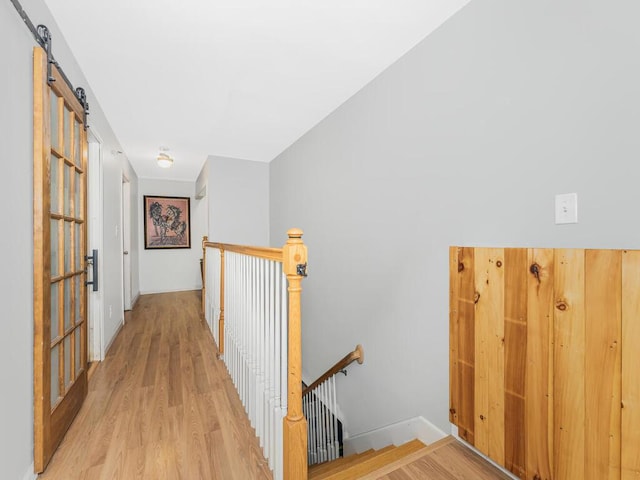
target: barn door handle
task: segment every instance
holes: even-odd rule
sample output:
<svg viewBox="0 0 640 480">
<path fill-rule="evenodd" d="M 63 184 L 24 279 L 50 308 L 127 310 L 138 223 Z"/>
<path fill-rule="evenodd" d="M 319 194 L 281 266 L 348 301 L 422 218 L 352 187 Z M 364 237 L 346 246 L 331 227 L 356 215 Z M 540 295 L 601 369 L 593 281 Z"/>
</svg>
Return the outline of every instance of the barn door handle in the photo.
<svg viewBox="0 0 640 480">
<path fill-rule="evenodd" d="M 92 266 L 92 281 L 85 281 L 85 285 L 92 285 L 92 291 L 98 291 L 98 250 L 94 249 L 91 256 L 85 256 L 85 260 L 87 264 Z"/>
</svg>

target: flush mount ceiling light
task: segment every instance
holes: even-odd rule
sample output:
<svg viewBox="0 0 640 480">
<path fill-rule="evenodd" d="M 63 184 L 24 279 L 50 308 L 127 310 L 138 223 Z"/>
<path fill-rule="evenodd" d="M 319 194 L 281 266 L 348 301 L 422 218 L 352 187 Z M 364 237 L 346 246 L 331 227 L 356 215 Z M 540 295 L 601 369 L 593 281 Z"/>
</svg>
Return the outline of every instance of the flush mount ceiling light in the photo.
<svg viewBox="0 0 640 480">
<path fill-rule="evenodd" d="M 164 151 L 161 151 L 158 156 L 157 159 L 158 166 L 162 168 L 170 168 L 173 164 L 173 158 Z"/>
</svg>

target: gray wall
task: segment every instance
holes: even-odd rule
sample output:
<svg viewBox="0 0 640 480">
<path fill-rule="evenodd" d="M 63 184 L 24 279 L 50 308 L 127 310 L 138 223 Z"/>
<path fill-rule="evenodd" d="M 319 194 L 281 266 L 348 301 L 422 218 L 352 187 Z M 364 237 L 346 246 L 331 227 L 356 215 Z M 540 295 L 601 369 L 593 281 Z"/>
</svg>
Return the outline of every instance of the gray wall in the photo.
<svg viewBox="0 0 640 480">
<path fill-rule="evenodd" d="M 245 245 L 266 246 L 269 242 L 269 167 L 267 163 L 220 157 L 210 156 L 202 170 L 208 172 L 207 195 L 209 205 L 208 236 L 210 241 Z"/>
<path fill-rule="evenodd" d="M 0 304 L 2 308 L 2 333 L 0 337 L 0 384 L 4 385 L 0 413 L 0 478 L 10 480 L 28 478 L 32 472 L 33 452 L 33 284 L 32 276 L 33 260 L 32 230 L 33 194 L 32 178 L 33 148 L 32 52 L 35 42 L 10 2 L 0 2 L 0 56 L 2 60 L 0 80 L 0 119 L 2 171 L 0 175 L 0 201 L 5 207 L 3 217 L 4 233 L 0 238 L 0 263 L 3 273 L 0 277 Z M 104 297 L 105 305 L 111 301 L 118 310 L 122 302 L 122 276 L 121 245 L 112 239 L 116 225 L 120 226 L 121 202 L 119 185 L 124 171 L 132 181 L 132 193 L 137 191 L 137 178 L 124 157 L 105 154 L 103 159 L 104 219 L 105 226 L 104 237 L 105 251 L 102 257 L 105 267 Z M 90 123 L 99 133 L 103 141 L 103 151 L 122 150 L 100 107 L 42 0 L 23 0 L 22 4 L 35 24 L 45 23 L 53 33 L 54 54 L 75 86 L 85 87 L 91 108 Z M 133 266 L 135 279 L 138 266 Z"/>
<path fill-rule="evenodd" d="M 141 294 L 201 289 L 202 285 L 199 260 L 202 256 L 201 238 L 206 234 L 206 199 L 195 200 L 195 182 L 148 179 L 140 178 L 139 183 L 140 194 L 134 206 L 142 218 L 144 195 L 190 197 L 191 249 L 144 250 L 144 221 L 139 222 L 139 232 L 140 290 Z"/>
<path fill-rule="evenodd" d="M 356 434 L 421 414 L 441 428 L 448 431 L 448 246 L 469 245 L 625 248 L 640 248 L 638 219 L 640 165 L 640 55 L 640 3 L 630 0 L 587 1 L 569 0 L 475 0 L 288 149 L 270 164 L 271 240 L 278 245 L 282 231 L 294 225 L 304 229 L 309 249 L 310 274 L 303 284 L 303 362 L 306 378 L 317 376 L 359 342 L 365 346 L 365 365 L 352 367 L 347 378 L 339 377 L 339 403 L 345 412 L 349 433 Z M 554 225 L 554 193 L 578 192 L 580 224 Z"/>
<path fill-rule="evenodd" d="M 3 70 L 0 76 L 0 127 L 3 140 L 0 144 L 3 171 L 0 177 L 0 203 L 5 206 L 4 219 L 5 231 L 0 240 L 0 262 L 3 272 L 0 276 L 0 303 L 2 307 L 2 333 L 0 337 L 0 384 L 4 385 L 0 412 L 0 474 L 2 478 L 21 480 L 33 460 L 33 388 L 32 383 L 33 361 L 33 321 L 32 288 L 33 248 L 28 239 L 32 238 L 32 214 L 33 210 L 32 191 L 32 82 L 28 81 L 32 71 L 31 39 L 9 2 L 1 2 L 0 7 L 0 55 Z M 12 72 L 22 72 L 18 76 Z"/>
</svg>

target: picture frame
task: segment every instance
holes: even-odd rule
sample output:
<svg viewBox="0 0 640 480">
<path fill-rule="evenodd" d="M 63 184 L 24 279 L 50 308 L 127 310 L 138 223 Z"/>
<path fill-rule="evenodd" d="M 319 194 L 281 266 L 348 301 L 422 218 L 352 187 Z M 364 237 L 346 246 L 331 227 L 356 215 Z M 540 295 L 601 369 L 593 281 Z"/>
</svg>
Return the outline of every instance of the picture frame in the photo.
<svg viewBox="0 0 640 480">
<path fill-rule="evenodd" d="M 144 195 L 143 200 L 144 244 L 144 249 L 172 249 L 191 248 L 190 223 L 190 197 L 181 197 L 149 195 Z"/>
</svg>

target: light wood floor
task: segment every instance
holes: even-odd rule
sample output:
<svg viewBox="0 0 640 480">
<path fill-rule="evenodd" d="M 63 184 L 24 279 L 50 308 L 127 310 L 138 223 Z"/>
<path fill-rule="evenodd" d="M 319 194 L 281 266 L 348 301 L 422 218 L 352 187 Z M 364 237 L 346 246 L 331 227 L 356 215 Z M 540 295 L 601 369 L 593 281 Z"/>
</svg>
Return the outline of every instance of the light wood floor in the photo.
<svg viewBox="0 0 640 480">
<path fill-rule="evenodd" d="M 373 479 L 378 480 L 502 480 L 509 480 L 509 477 L 491 465 L 460 443 L 449 437 L 442 441 L 441 445 L 434 445 L 432 450 L 428 446 L 424 454 L 417 453 L 414 457 L 385 474 L 373 474 L 367 477 L 367 480 Z"/>
<path fill-rule="evenodd" d="M 206 326 L 199 318 L 200 295 L 198 291 L 141 296 L 132 312 L 127 314 L 125 325 L 113 344 L 105 361 L 98 366 L 89 384 L 89 393 L 84 405 L 41 479 L 72 480 L 76 479 L 97 480 L 172 479 L 268 480 L 272 478 L 234 387 L 222 362 L 216 359 L 214 342 Z"/>
</svg>

